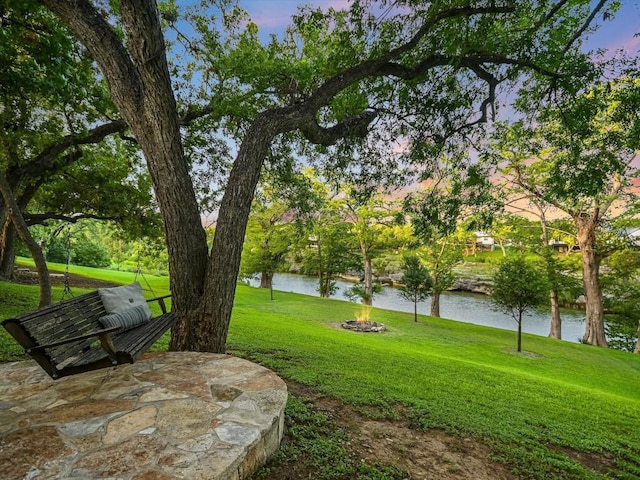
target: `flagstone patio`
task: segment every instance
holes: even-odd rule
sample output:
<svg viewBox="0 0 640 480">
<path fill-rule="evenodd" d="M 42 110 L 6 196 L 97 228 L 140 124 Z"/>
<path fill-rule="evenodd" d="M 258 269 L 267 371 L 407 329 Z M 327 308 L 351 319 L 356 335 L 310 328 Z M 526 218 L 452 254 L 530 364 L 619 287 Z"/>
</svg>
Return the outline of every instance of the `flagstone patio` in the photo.
<svg viewBox="0 0 640 480">
<path fill-rule="evenodd" d="M 178 479 L 239 480 L 247 478 L 278 449 L 283 433 L 287 392 L 285 383 L 270 370 L 245 360 L 226 355 L 186 352 L 146 354 L 136 363 L 53 380 L 32 361 L 0 364 L 0 478 L 7 480 L 82 479 L 163 480 Z"/>
</svg>

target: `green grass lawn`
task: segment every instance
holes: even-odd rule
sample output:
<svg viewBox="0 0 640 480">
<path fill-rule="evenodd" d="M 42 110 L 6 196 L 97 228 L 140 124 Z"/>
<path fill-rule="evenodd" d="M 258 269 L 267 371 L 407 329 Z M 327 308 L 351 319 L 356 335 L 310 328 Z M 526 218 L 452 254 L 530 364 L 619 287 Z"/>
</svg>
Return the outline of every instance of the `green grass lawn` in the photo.
<svg viewBox="0 0 640 480">
<path fill-rule="evenodd" d="M 259 362 L 273 369 L 284 378 L 303 383 L 350 404 L 372 417 L 396 418 L 400 411 L 409 416 L 416 429 L 438 428 L 455 434 L 473 437 L 491 446 L 495 461 L 505 462 L 519 478 L 618 479 L 640 479 L 640 356 L 524 334 L 523 345 L 526 355 L 515 354 L 516 333 L 512 332 L 423 316 L 415 323 L 411 314 L 373 308 L 372 319 L 386 324 L 388 331 L 382 334 L 360 334 L 333 327 L 332 323 L 352 319 L 361 306 L 346 302 L 275 291 L 275 300 L 270 301 L 268 292 L 239 285 L 228 341 L 228 351 Z M 0 319 L 34 308 L 37 303 L 37 287 L 21 286 L 0 282 Z M 1 331 L 0 336 L 0 360 L 19 358 L 19 348 Z M 585 455 L 597 461 L 597 469 L 586 468 L 573 459 Z M 157 290 L 166 291 L 168 278 L 155 277 Z M 166 335 L 154 348 L 166 349 Z M 96 270 L 104 278 L 114 274 Z"/>
</svg>

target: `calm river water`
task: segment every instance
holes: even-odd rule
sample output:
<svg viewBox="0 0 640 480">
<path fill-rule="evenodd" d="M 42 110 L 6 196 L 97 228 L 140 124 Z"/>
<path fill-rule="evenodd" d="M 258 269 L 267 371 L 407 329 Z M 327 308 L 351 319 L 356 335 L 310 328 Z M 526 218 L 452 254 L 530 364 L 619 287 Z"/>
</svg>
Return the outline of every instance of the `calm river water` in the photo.
<svg viewBox="0 0 640 480">
<path fill-rule="evenodd" d="M 469 323 L 517 331 L 517 324 L 512 317 L 494 310 L 488 297 L 480 294 L 448 292 L 441 295 L 441 317 Z M 273 284 L 275 290 L 318 296 L 317 285 L 317 278 L 300 275 L 283 273 L 275 275 Z M 584 333 L 584 313 L 580 311 L 562 310 L 562 338 L 567 341 L 578 342 Z M 374 297 L 373 303 L 375 307 L 413 313 L 413 304 L 401 298 L 396 288 L 384 287 L 382 292 Z M 523 320 L 523 332 L 547 336 L 549 331 L 550 323 L 550 314 L 548 309 L 540 309 L 526 316 Z M 332 298 L 346 300 L 343 292 L 354 284 L 346 281 L 336 280 L 338 290 Z M 418 313 L 428 315 L 430 311 L 430 298 L 418 305 Z M 259 286 L 259 279 L 249 283 L 253 286 Z"/>
</svg>

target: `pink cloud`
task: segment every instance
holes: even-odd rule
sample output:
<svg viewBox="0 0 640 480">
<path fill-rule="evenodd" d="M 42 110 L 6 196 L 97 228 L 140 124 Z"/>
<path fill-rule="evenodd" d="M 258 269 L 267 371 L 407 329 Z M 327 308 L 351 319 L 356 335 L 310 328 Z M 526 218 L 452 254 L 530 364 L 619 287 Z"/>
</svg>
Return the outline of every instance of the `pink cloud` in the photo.
<svg viewBox="0 0 640 480">
<path fill-rule="evenodd" d="M 405 153 L 409 149 L 410 145 L 408 139 L 404 138 L 399 138 L 390 150 L 394 153 L 399 154 Z"/>
<path fill-rule="evenodd" d="M 640 37 L 637 36 L 622 42 L 618 45 L 613 47 L 618 49 L 622 49 L 629 53 L 636 53 L 640 48 Z"/>
</svg>

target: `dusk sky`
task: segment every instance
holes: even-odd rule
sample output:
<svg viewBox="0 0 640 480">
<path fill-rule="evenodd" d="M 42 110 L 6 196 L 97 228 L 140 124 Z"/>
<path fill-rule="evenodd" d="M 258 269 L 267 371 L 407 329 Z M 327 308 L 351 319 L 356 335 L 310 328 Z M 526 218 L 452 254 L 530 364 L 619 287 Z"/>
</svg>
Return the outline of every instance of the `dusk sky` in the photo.
<svg viewBox="0 0 640 480">
<path fill-rule="evenodd" d="M 602 48 L 611 49 L 625 48 L 629 53 L 638 54 L 640 47 L 640 37 L 634 37 L 635 33 L 640 33 L 640 0 L 622 0 L 622 6 L 615 19 L 605 22 L 599 21 L 602 27 L 587 44 L 590 49 Z M 291 15 L 296 11 L 297 5 L 308 4 L 325 8 L 332 6 L 336 8 L 342 8 L 348 6 L 348 0 L 316 0 L 310 1 L 286 0 L 240 0 L 240 5 L 249 12 L 253 20 L 259 27 L 262 34 L 279 33 L 290 21 Z"/>
</svg>

